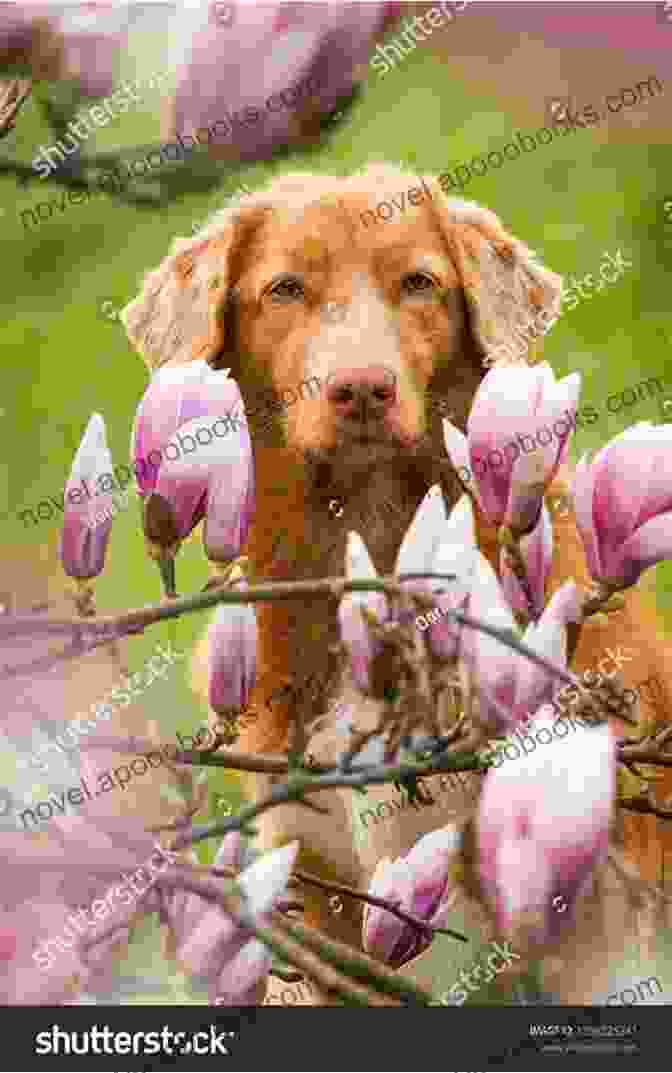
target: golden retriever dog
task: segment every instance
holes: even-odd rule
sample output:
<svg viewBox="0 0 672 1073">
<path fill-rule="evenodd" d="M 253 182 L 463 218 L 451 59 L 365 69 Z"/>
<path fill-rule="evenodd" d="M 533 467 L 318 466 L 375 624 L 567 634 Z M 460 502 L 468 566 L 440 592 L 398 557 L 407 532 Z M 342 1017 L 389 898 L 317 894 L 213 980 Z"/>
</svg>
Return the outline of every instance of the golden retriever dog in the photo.
<svg viewBox="0 0 672 1073">
<path fill-rule="evenodd" d="M 245 550 L 257 577 L 297 579 L 343 574 L 347 532 L 361 534 L 380 574 L 391 572 L 404 533 L 429 486 L 440 484 L 449 511 L 462 491 L 443 445 L 442 417 L 464 429 L 472 399 L 488 365 L 536 314 L 558 315 L 562 279 L 538 263 L 529 247 L 509 234 L 490 210 L 444 194 L 437 180 L 380 163 L 348 177 L 298 173 L 275 178 L 267 187 L 224 208 L 194 238 L 180 239 L 123 313 L 129 338 L 151 369 L 201 358 L 230 369 L 243 394 L 254 450 L 257 487 L 256 518 Z M 283 752 L 295 716 L 311 728 L 310 752 L 317 760 L 333 760 L 348 738 L 338 704 L 353 694 L 337 648 L 336 603 L 322 598 L 258 605 L 258 678 L 251 702 L 259 717 L 244 729 L 236 747 L 258 752 Z M 393 797 L 392 787 L 372 788 L 366 798 L 335 790 L 315 798 L 330 814 L 282 805 L 261 818 L 259 845 L 263 850 L 298 837 L 301 843 L 300 867 L 365 890 L 379 858 L 403 854 L 427 831 L 472 815 L 477 799 L 435 777 L 424 781 L 435 803 L 363 829 L 355 814 Z M 608 868 L 578 909 L 578 925 L 548 957 L 546 987 L 564 1003 L 588 1002 L 608 981 L 610 965 L 621 963 L 625 942 L 639 937 L 619 880 Z M 623 646 L 633 654 L 622 675 L 629 686 L 655 673 L 662 687 L 656 714 L 660 718 L 670 703 L 672 679 L 655 613 L 631 590 L 624 610 L 610 615 L 608 624 L 584 626 L 572 668 L 594 669 L 607 650 Z M 660 880 L 663 867 L 662 823 L 653 817 L 625 814 L 617 824 L 626 855 L 647 879 Z M 308 922 L 361 949 L 362 903 L 345 897 L 341 912 L 332 912 L 329 893 L 306 885 L 300 890 Z M 556 550 L 550 592 L 572 575 L 580 583 L 588 581 L 581 546 L 572 517 L 554 519 Z M 495 535 L 480 522 L 479 545 L 495 566 Z M 202 644 L 194 656 L 198 689 L 205 691 L 207 654 Z M 464 905 L 473 943 L 484 927 L 476 905 Z M 359 699 L 358 726 L 370 727 L 376 704 Z M 402 969 L 431 985 L 423 955 Z M 258 417 L 262 392 L 276 404 L 268 423 Z M 399 207 L 391 218 L 371 220 L 379 202 Z M 249 790 L 256 795 L 268 788 L 269 778 L 256 776 Z M 297 385 L 317 377 L 319 392 L 297 392 Z M 311 1003 L 335 1001 L 311 988 Z"/>
</svg>

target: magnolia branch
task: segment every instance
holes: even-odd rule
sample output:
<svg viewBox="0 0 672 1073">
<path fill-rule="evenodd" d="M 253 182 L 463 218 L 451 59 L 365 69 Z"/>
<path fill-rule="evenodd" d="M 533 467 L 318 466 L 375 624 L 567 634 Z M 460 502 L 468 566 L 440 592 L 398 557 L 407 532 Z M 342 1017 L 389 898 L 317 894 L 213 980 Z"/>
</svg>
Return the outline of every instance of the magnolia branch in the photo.
<svg viewBox="0 0 672 1073">
<path fill-rule="evenodd" d="M 299 769 L 291 767 L 286 756 L 248 753 L 231 750 L 224 753 L 213 753 L 209 751 L 181 751 L 172 746 L 166 747 L 148 739 L 101 736 L 94 741 L 82 742 L 81 749 L 111 749 L 142 755 L 171 748 L 170 762 L 178 765 L 212 767 L 266 774 L 285 775 L 292 771 L 293 786 L 279 786 L 264 800 L 248 807 L 239 814 L 192 832 L 195 841 L 217 834 L 240 830 L 258 815 L 277 805 L 301 799 L 302 795 L 336 787 L 362 788 L 369 784 L 393 783 L 407 777 L 421 777 L 458 771 L 486 772 L 492 765 L 491 760 L 477 754 L 435 753 L 431 759 L 394 765 L 351 764 L 345 773 L 339 765 L 321 764 L 311 759 L 309 764 Z M 635 763 L 672 767 L 672 753 L 663 750 L 663 743 L 648 742 L 644 744 L 618 744 L 616 755 L 619 762 L 628 764 Z M 658 805 L 652 805 L 639 798 L 616 801 L 621 807 L 657 815 L 662 818 L 670 818 Z"/>
</svg>

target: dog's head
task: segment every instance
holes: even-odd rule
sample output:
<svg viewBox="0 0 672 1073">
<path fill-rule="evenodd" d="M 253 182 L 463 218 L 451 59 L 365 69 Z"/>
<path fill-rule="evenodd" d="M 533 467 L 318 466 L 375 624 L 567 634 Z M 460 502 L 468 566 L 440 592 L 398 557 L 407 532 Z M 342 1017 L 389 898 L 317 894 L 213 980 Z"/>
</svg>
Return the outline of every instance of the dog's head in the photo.
<svg viewBox="0 0 672 1073">
<path fill-rule="evenodd" d="M 293 448 L 308 462 L 314 490 L 329 501 L 388 498 L 407 520 L 431 482 L 439 480 L 451 501 L 460 489 L 445 457 L 440 419 L 445 416 L 463 428 L 473 396 L 488 363 L 520 355 L 529 342 L 531 322 L 557 315 L 561 280 L 537 264 L 528 248 L 505 232 L 495 214 L 473 203 L 446 197 L 435 178 L 415 176 L 387 164 L 376 164 L 349 178 L 296 173 L 274 179 L 266 189 L 225 208 L 193 239 L 175 241 L 173 251 L 146 280 L 143 291 L 122 314 L 130 338 L 151 368 L 200 358 L 228 368 L 240 384 L 254 443 Z"/>
</svg>

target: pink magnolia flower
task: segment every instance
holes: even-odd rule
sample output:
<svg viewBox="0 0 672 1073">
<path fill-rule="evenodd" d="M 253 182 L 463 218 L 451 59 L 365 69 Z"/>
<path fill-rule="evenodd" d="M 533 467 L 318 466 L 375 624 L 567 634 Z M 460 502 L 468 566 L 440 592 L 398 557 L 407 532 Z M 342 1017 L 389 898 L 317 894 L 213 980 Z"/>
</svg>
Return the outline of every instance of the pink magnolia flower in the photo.
<svg viewBox="0 0 672 1073">
<path fill-rule="evenodd" d="M 525 615 L 530 615 L 537 620 L 544 611 L 545 588 L 552 564 L 553 546 L 553 529 L 547 508 L 543 506 L 539 521 L 532 532 L 520 538 L 519 545 L 533 602 L 530 609 L 527 599 L 518 579 L 512 569 L 507 551 L 503 547 L 500 553 L 500 569 L 502 588 L 511 607 Z"/>
<path fill-rule="evenodd" d="M 176 368 L 159 369 L 154 375 L 138 407 L 133 428 L 131 451 L 139 493 L 145 500 L 145 533 L 150 541 L 164 548 L 172 548 L 187 536 L 208 511 L 213 552 L 219 551 L 224 540 L 230 541 L 227 551 L 245 538 L 250 518 L 251 445 L 246 425 L 239 426 L 243 404 L 237 384 L 228 377 L 228 370 L 213 370 L 203 361 L 196 361 Z"/>
<path fill-rule="evenodd" d="M 517 366 L 491 369 L 485 376 L 476 394 L 467 425 L 467 437 L 444 418 L 444 435 L 447 452 L 462 481 L 477 501 L 482 512 L 491 526 L 505 524 L 518 533 L 528 532 L 536 524 L 541 510 L 544 492 L 567 457 L 569 436 L 580 390 L 580 375 L 575 373 L 557 382 L 548 362 L 532 367 Z"/>
<path fill-rule="evenodd" d="M 443 617 L 440 621 L 431 623 L 427 633 L 430 650 L 439 658 L 450 660 L 457 658 L 459 652 L 462 629 L 459 624 L 451 623 L 448 612 L 464 609 L 468 600 L 477 559 L 477 550 L 473 512 L 469 498 L 466 494 L 456 504 L 443 530 L 442 542 L 437 549 L 430 567 L 431 571 L 440 574 L 455 574 L 456 581 L 430 581 L 431 591 L 444 590 L 437 598 L 436 607 Z"/>
<path fill-rule="evenodd" d="M 405 534 L 396 559 L 395 575 L 433 573 L 455 575 L 455 581 L 430 578 L 404 581 L 402 587 L 410 592 L 436 593 L 436 607 L 444 612 L 464 606 L 468 595 L 476 550 L 473 513 L 468 497 L 462 497 L 448 518 L 441 488 L 435 484 L 426 494 Z M 368 672 L 370 661 L 380 647 L 371 637 L 358 609 L 365 607 L 372 609 L 381 623 L 389 618 L 388 602 L 383 594 L 354 593 L 345 597 L 339 610 L 342 637 L 350 651 L 354 677 L 359 688 L 366 692 L 370 687 Z M 447 620 L 430 625 L 427 637 L 431 649 L 437 656 L 449 659 L 456 655 L 460 630 Z M 345 566 L 349 576 L 377 577 L 376 572 L 365 547 L 358 535 L 353 533 L 348 548 Z M 421 617 L 397 611 L 400 621 L 417 621 Z"/>
<path fill-rule="evenodd" d="M 624 589 L 635 584 L 643 571 L 661 561 L 672 558 L 672 487 L 669 476 L 672 459 L 672 424 L 655 426 L 649 422 L 640 422 L 627 429 L 601 449 L 590 464 L 583 457 L 577 465 L 572 488 L 577 525 L 582 539 L 591 576 L 611 589 Z"/>
<path fill-rule="evenodd" d="M 238 432 L 238 456 L 233 455 L 233 443 L 227 460 L 228 464 L 215 467 L 209 480 L 203 532 L 203 545 L 208 559 L 215 563 L 229 562 L 238 556 L 246 538 L 255 508 L 255 487 L 253 458 L 249 433 L 246 427 Z"/>
<path fill-rule="evenodd" d="M 130 5 L 121 5 L 111 2 L 89 2 L 62 9 L 56 25 L 64 37 L 66 65 L 72 77 L 78 78 L 83 93 L 91 97 L 101 97 L 113 93 L 119 53 L 126 49 Z"/>
<path fill-rule="evenodd" d="M 130 6 L 113 3 L 93 3 L 64 6 L 49 0 L 0 5 L 0 52 L 8 51 L 11 58 L 24 61 L 34 79 L 76 78 L 84 94 L 91 97 L 104 96 L 113 92 L 118 55 L 125 45 Z"/>
<path fill-rule="evenodd" d="M 212 909 L 212 905 L 196 894 L 183 890 L 177 889 L 168 893 L 166 901 L 167 918 L 166 922 L 172 941 L 174 954 L 178 959 L 182 959 L 182 951 L 197 924 L 205 918 Z M 238 871 L 242 868 L 243 850 L 242 840 L 239 832 L 234 831 L 224 836 L 213 861 L 213 868 L 230 868 Z M 194 855 L 194 864 L 198 862 Z"/>
<path fill-rule="evenodd" d="M 73 462 L 71 473 L 64 492 L 64 518 L 60 546 L 60 555 L 64 571 L 71 577 L 83 579 L 95 577 L 102 572 L 112 524 L 113 497 L 107 487 L 96 487 L 106 479 L 113 490 L 112 457 L 107 446 L 104 419 L 94 412 L 89 422 Z M 101 512 L 108 516 L 98 524 L 97 517 Z"/>
<path fill-rule="evenodd" d="M 463 607 L 470 588 L 470 576 L 474 567 L 476 544 L 473 512 L 468 495 L 463 496 L 447 516 L 441 488 L 437 484 L 430 489 L 420 505 L 405 535 L 397 557 L 395 571 L 397 575 L 408 573 L 435 573 L 455 575 L 455 581 L 432 579 L 404 582 L 404 588 L 427 594 L 442 593 L 436 597 L 436 608 L 445 612 Z M 430 625 L 427 635 L 430 648 L 435 655 L 447 659 L 455 658 L 457 650 L 460 629 L 446 620 Z M 416 616 L 416 624 L 423 628 L 420 619 L 424 616 Z"/>
<path fill-rule="evenodd" d="M 257 625 L 255 608 L 249 604 L 219 604 L 209 630 L 208 657 L 208 685 L 210 705 L 217 714 L 224 716 L 233 709 L 238 713 L 246 705 L 256 677 Z M 238 582 L 241 588 L 247 588 L 245 580 Z"/>
<path fill-rule="evenodd" d="M 477 839 L 481 885 L 501 929 L 509 932 L 521 918 L 531 927 L 531 942 L 536 945 L 557 938 L 563 926 L 572 920 L 577 897 L 591 877 L 594 867 L 605 857 L 608 847 L 610 818 L 614 796 L 616 760 L 615 739 L 606 725 L 556 740 L 518 758 L 504 762 L 486 775 L 478 813 Z M 552 738 L 551 720 L 540 716 L 530 725 L 537 735 L 543 727 Z M 568 911 L 557 912 L 558 895 Z"/>
<path fill-rule="evenodd" d="M 261 952 L 249 929 L 239 927 L 233 920 L 217 907 L 210 905 L 185 937 L 180 948 L 179 959 L 186 970 L 205 978 L 210 986 L 212 999 L 227 1000 L 227 1004 L 238 1005 L 238 999 L 247 997 L 258 982 L 270 970 L 270 961 Z M 258 858 L 238 876 L 237 882 L 246 895 L 248 911 L 254 920 L 262 922 L 284 892 L 298 852 L 299 843 L 295 841 Z"/>
<path fill-rule="evenodd" d="M 479 630 L 464 630 L 463 649 L 465 662 L 471 673 L 471 679 L 479 699 L 479 717 L 482 722 L 495 727 L 495 733 L 501 732 L 530 717 L 542 704 L 550 701 L 557 688 L 557 680 L 541 667 L 502 642 Z M 566 668 L 566 625 L 577 618 L 579 596 L 573 581 L 568 581 L 545 608 L 538 622 L 531 622 L 520 640 L 529 647 L 562 667 Z M 480 552 L 469 601 L 469 614 L 516 636 L 516 624 L 495 574 L 485 557 Z"/>
<path fill-rule="evenodd" d="M 201 0 L 182 11 L 174 28 L 177 50 L 172 62 L 177 68 L 175 110 L 165 136 L 196 137 L 205 145 L 233 145 L 239 160 L 264 159 L 296 137 L 296 114 L 313 101 L 319 113 L 327 114 L 335 109 L 340 99 L 352 92 L 377 37 L 401 5 L 388 3 L 340 4 L 266 4 L 236 3 L 226 6 L 225 17 L 217 17 L 222 5 Z"/>
<path fill-rule="evenodd" d="M 12 930 L 11 926 L 6 926 L 8 922 L 4 921 L 0 929 L 0 962 L 6 962 L 10 960 L 14 957 L 18 945 L 16 933 Z"/>
<path fill-rule="evenodd" d="M 108 888 L 119 882 L 124 869 L 130 871 L 137 866 L 140 846 L 153 845 L 150 836 L 135 830 L 119 818 L 107 820 L 112 837 L 80 816 L 53 819 L 47 836 L 32 837 L 23 832 L 0 834 L 0 862 L 4 867 L 3 906 L 6 913 L 1 924 L 15 934 L 15 948 L 0 966 L 0 999 L 4 1004 L 55 1005 L 68 1001 L 77 990 L 109 973 L 114 955 L 112 948 L 100 952 L 91 962 L 83 944 L 89 935 L 73 922 L 73 910 L 84 901 L 99 897 Z"/>
<path fill-rule="evenodd" d="M 404 536 L 396 559 L 395 574 L 430 572 L 437 550 L 445 537 L 448 518 L 442 491 L 439 485 L 435 485 L 430 488 L 420 504 Z M 406 586 L 413 587 L 423 582 L 407 582 Z"/>
<path fill-rule="evenodd" d="M 386 900 L 403 911 L 437 927 L 443 926 L 456 897 L 456 891 L 451 876 L 451 866 L 455 864 L 460 847 L 460 836 L 456 827 L 449 826 L 431 832 L 418 840 L 408 854 L 391 861 L 388 857 L 379 861 L 369 887 L 369 894 Z M 363 946 L 368 953 L 397 968 L 427 948 L 432 942 L 431 932 L 424 932 L 380 907 L 366 903 L 363 921 Z"/>
<path fill-rule="evenodd" d="M 264 944 L 255 938 L 247 942 L 221 973 L 211 992 L 212 1004 L 224 1006 L 252 1006 L 260 1004 L 259 987 L 260 983 L 267 978 L 273 964 L 273 955 Z"/>
<path fill-rule="evenodd" d="M 91 974 L 77 949 L 64 950 L 53 963 L 39 967 L 33 957 L 37 943 L 44 943 L 60 927 L 67 908 L 61 900 L 49 900 L 33 896 L 4 915 L 5 926 L 10 927 L 15 939 L 13 952 L 0 963 L 0 999 L 4 1005 L 60 1005 L 69 999 L 73 992 L 73 978 L 77 978 L 80 988 L 87 983 Z"/>
<path fill-rule="evenodd" d="M 380 650 L 380 643 L 373 639 L 362 612 L 371 611 L 379 622 L 385 622 L 388 616 L 388 603 L 384 594 L 371 591 L 347 593 L 339 603 L 338 616 L 341 638 L 348 651 L 353 679 L 360 690 L 367 693 L 371 687 L 369 672 L 371 661 Z M 345 572 L 348 579 L 374 579 L 378 577 L 377 573 L 364 543 L 356 532 L 349 532 L 346 550 Z"/>
</svg>

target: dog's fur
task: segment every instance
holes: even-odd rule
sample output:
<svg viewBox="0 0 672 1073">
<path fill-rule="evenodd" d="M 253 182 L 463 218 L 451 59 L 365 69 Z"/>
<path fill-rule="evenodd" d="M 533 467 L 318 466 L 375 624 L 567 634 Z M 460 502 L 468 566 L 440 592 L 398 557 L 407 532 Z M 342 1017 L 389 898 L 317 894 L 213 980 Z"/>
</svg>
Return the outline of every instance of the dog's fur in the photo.
<svg viewBox="0 0 672 1073">
<path fill-rule="evenodd" d="M 215 367 L 229 366 L 242 391 L 253 440 L 257 486 L 257 515 L 245 550 L 258 576 L 303 578 L 342 574 L 347 533 L 355 529 L 363 538 L 380 573 L 391 572 L 402 537 L 427 488 L 438 482 L 449 510 L 462 492 L 445 454 L 437 398 L 448 399 L 448 417 L 462 429 L 485 364 L 543 309 L 552 319 L 559 310 L 561 278 L 538 264 L 529 248 L 506 232 L 494 214 L 475 204 L 445 197 L 434 177 L 421 178 L 432 198 L 375 227 L 363 227 L 360 214 L 412 183 L 415 178 L 390 165 L 376 164 L 349 178 L 294 173 L 274 180 L 269 187 L 226 208 L 194 239 L 180 239 L 122 315 L 130 338 L 151 369 L 204 357 Z M 259 634 L 257 684 L 251 701 L 263 716 L 243 732 L 237 747 L 266 753 L 285 749 L 291 717 L 296 715 L 312 726 L 311 752 L 318 758 L 335 756 L 342 741 L 333 703 L 349 689 L 332 646 L 337 642 L 335 604 L 325 598 L 257 606 Z M 443 808 L 404 815 L 369 835 L 365 849 L 355 850 L 349 832 L 350 795 L 331 793 L 318 797 L 331 809 L 328 817 L 284 806 L 264 816 L 260 826 L 262 848 L 300 837 L 302 866 L 360 887 L 366 885 L 380 856 L 404 853 L 423 832 L 470 811 L 459 794 L 441 796 Z M 283 412 L 282 404 L 265 434 L 253 414 L 260 389 L 271 389 L 277 396 L 315 375 L 325 385 L 342 373 L 382 365 L 396 377 L 397 399 L 384 420 L 369 416 L 366 424 L 349 421 L 323 390 L 318 398 L 302 398 Z M 567 966 L 552 982 L 564 1001 L 588 1001 L 625 931 L 623 899 L 606 901 L 601 887 L 560 952 Z M 653 612 L 630 592 L 625 611 L 610 616 L 609 626 L 584 628 L 573 667 L 594 668 L 608 646 L 627 645 L 637 656 L 623 676 L 630 685 L 655 672 L 663 686 L 662 717 L 672 697 L 672 680 Z M 629 815 L 621 820 L 627 853 L 648 879 L 663 879 L 663 843 L 655 818 Z M 357 946 L 361 941 L 361 904 L 348 899 L 340 915 L 329 911 L 328 895 L 308 887 L 302 893 L 309 921 Z M 586 580 L 582 551 L 572 519 L 555 521 L 556 555 L 551 590 L 569 576 Z M 281 686 L 303 682 L 310 671 L 318 676 L 317 688 L 290 692 L 285 702 L 264 703 Z M 302 279 L 302 294 L 270 295 L 268 287 L 284 273 Z M 496 558 L 495 535 L 480 524 L 479 541 L 494 565 Z M 328 302 L 345 304 L 347 316 L 337 323 L 322 315 Z M 207 658 L 202 645 L 195 659 L 202 681 Z M 373 705 L 362 704 L 361 725 L 373 717 Z M 278 553 L 277 530 L 285 531 L 285 547 Z M 257 776 L 253 790 L 258 794 L 268 780 Z M 416 289 L 421 272 L 433 282 Z M 386 794 L 372 790 L 367 805 Z"/>
</svg>

